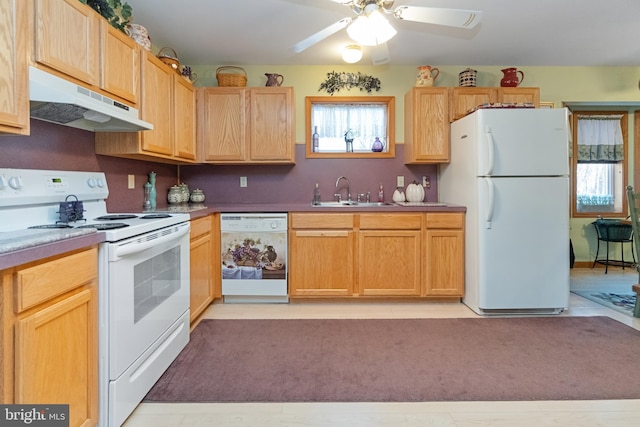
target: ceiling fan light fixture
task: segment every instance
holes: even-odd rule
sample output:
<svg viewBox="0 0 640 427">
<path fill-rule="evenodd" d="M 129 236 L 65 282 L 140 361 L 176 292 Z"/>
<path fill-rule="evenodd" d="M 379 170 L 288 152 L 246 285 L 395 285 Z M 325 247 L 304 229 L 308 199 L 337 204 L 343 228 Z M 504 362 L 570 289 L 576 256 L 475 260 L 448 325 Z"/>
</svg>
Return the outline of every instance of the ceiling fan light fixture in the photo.
<svg viewBox="0 0 640 427">
<path fill-rule="evenodd" d="M 347 28 L 347 32 L 350 38 L 361 45 L 370 46 L 375 46 L 384 43 L 397 34 L 397 32 L 383 15 L 377 9 L 370 13 L 358 16 Z"/>
<path fill-rule="evenodd" d="M 350 63 L 356 63 L 361 60 L 363 55 L 361 47 L 357 45 L 347 45 L 342 52 L 342 58 L 345 62 Z"/>
</svg>

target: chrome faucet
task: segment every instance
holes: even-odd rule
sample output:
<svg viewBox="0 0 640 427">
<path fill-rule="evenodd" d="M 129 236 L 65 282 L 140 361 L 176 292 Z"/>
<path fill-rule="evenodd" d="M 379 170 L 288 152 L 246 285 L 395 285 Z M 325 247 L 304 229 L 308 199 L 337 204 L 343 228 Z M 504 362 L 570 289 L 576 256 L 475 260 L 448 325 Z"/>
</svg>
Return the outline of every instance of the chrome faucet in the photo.
<svg viewBox="0 0 640 427">
<path fill-rule="evenodd" d="M 347 197 L 347 201 L 350 202 L 352 197 L 350 191 L 350 183 L 349 179 L 344 176 L 340 176 L 336 181 L 336 189 L 340 189 L 339 185 L 340 181 L 344 179 L 346 181 Z M 338 201 L 342 200 L 341 199 L 341 193 L 337 192 L 339 193 L 336 193 L 336 197 L 338 197 Z"/>
</svg>

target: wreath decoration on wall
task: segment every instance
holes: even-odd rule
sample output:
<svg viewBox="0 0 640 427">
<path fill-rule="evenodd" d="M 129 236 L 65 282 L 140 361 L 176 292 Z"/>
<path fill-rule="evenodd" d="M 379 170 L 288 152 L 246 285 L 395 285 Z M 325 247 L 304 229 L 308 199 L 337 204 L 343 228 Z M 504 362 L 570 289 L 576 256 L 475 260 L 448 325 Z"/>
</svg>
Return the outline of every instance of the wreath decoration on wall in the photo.
<svg viewBox="0 0 640 427">
<path fill-rule="evenodd" d="M 332 72 L 327 73 L 327 79 L 321 83 L 319 91 L 322 90 L 326 90 L 331 95 L 342 89 L 359 88 L 361 92 L 365 90 L 369 93 L 373 90 L 380 91 L 380 80 L 375 77 L 366 75 L 359 72 L 355 73 L 339 72 L 332 71 Z"/>
</svg>

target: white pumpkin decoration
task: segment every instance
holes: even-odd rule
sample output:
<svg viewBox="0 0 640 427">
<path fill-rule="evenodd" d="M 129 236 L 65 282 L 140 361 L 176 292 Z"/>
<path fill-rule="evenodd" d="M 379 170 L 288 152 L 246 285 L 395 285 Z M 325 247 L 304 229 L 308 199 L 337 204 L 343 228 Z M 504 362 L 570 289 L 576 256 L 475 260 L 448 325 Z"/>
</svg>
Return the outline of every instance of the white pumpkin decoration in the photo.
<svg viewBox="0 0 640 427">
<path fill-rule="evenodd" d="M 423 187 L 415 181 L 407 186 L 406 193 L 406 198 L 408 202 L 422 202 L 425 196 Z"/>
<path fill-rule="evenodd" d="M 400 203 L 405 202 L 405 196 L 404 191 L 403 191 L 399 188 L 397 188 L 394 192 L 392 196 L 392 200 L 396 203 Z"/>
</svg>

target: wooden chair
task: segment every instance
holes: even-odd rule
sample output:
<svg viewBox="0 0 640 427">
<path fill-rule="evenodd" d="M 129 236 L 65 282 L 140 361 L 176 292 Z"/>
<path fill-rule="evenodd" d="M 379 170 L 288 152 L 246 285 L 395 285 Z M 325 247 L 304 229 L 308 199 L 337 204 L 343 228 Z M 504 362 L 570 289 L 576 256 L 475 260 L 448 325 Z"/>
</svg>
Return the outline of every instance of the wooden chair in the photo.
<svg viewBox="0 0 640 427">
<path fill-rule="evenodd" d="M 633 231 L 633 239 L 636 250 L 640 255 L 639 249 L 640 251 L 640 216 L 639 218 L 640 210 L 640 195 L 634 191 L 632 186 L 627 186 L 627 194 L 629 207 L 630 219 Z M 640 317 L 640 264 L 636 263 L 635 266 L 639 274 L 638 283 L 632 286 L 632 290 L 636 293 L 636 300 L 634 308 L 634 317 Z"/>
</svg>

